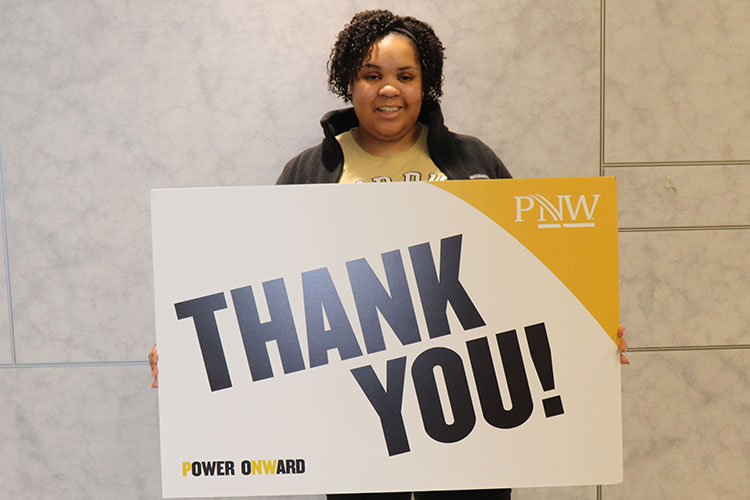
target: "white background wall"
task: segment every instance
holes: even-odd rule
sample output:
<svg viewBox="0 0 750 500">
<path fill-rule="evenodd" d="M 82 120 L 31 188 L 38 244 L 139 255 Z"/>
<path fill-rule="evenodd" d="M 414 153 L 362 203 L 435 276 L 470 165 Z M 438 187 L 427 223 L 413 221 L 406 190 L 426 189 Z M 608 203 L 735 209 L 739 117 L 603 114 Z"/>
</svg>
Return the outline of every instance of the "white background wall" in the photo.
<svg viewBox="0 0 750 500">
<path fill-rule="evenodd" d="M 157 404 L 145 360 L 154 338 L 148 190 L 160 187 L 272 184 L 287 159 L 320 139 L 319 116 L 342 103 L 326 91 L 325 62 L 336 34 L 358 9 L 382 7 L 430 21 L 447 48 L 444 110 L 449 128 L 483 138 L 517 177 L 617 175 L 619 185 L 622 318 L 628 330 L 633 365 L 624 370 L 625 482 L 617 487 L 515 490 L 513 499 L 625 499 L 746 498 L 750 453 L 750 380 L 750 271 L 750 31 L 750 4 L 741 0 L 484 0 L 473 2 L 406 0 L 369 3 L 360 1 L 112 0 L 0 0 L 0 144 L 6 261 L 0 277 L 0 350 L 0 481 L 3 498 L 160 499 Z"/>
</svg>

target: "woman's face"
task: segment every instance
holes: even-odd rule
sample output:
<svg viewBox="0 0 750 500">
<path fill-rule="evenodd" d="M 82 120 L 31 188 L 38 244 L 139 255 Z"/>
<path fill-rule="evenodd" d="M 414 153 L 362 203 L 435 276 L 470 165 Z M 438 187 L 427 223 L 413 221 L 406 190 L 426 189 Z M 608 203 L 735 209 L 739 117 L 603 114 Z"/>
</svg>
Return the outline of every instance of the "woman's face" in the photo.
<svg viewBox="0 0 750 500">
<path fill-rule="evenodd" d="M 411 145 L 422 102 L 422 72 L 416 49 L 412 41 L 404 35 L 390 33 L 373 44 L 369 58 L 364 61 L 351 88 L 352 103 L 359 122 L 359 142 L 376 141 L 382 143 L 398 143 L 402 141 Z"/>
</svg>

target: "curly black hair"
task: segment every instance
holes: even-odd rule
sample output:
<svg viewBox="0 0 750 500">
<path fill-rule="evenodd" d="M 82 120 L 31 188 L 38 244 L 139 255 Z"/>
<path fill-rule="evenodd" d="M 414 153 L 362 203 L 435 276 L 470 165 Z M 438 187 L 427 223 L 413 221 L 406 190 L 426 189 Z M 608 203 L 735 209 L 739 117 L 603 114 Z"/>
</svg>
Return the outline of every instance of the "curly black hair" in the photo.
<svg viewBox="0 0 750 500">
<path fill-rule="evenodd" d="M 328 60 L 328 89 L 348 102 L 352 100 L 350 85 L 355 79 L 373 44 L 392 32 L 400 33 L 410 38 L 416 45 L 422 73 L 422 82 L 424 99 L 438 102 L 442 94 L 444 48 L 431 26 L 415 18 L 398 16 L 387 10 L 369 10 L 357 13 L 338 35 Z"/>
</svg>

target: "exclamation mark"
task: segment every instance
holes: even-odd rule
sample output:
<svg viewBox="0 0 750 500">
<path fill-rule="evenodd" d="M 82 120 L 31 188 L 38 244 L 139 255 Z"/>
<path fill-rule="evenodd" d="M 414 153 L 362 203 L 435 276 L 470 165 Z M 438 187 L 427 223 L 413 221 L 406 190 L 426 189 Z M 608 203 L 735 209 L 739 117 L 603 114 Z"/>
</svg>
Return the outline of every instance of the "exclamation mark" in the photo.
<svg viewBox="0 0 750 500">
<path fill-rule="evenodd" d="M 543 389 L 546 393 L 555 389 L 554 376 L 549 341 L 544 323 L 537 324 L 525 327 L 526 336 L 533 362 Z M 544 412 L 547 418 L 565 413 L 560 395 L 543 399 Z"/>
</svg>

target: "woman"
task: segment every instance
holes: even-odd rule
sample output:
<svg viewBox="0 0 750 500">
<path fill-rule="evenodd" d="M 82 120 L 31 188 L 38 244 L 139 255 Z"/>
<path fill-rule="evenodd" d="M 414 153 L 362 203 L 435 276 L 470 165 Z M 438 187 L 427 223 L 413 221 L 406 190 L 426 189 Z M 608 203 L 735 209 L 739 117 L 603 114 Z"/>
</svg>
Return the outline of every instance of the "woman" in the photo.
<svg viewBox="0 0 750 500">
<path fill-rule="evenodd" d="M 443 46 L 429 25 L 410 17 L 401 17 L 384 10 L 359 12 L 338 35 L 329 60 L 329 89 L 354 107 L 329 112 L 320 120 L 325 135 L 322 143 L 301 153 L 287 164 L 278 180 L 279 184 L 302 183 L 342 183 L 376 181 L 465 179 L 478 178 L 509 178 L 510 174 L 491 149 L 476 138 L 452 133 L 444 125 L 438 101 L 442 94 Z"/>
<path fill-rule="evenodd" d="M 278 180 L 278 184 L 377 182 L 458 179 L 510 178 L 509 172 L 490 148 L 476 138 L 452 133 L 444 126 L 439 101 L 442 94 L 444 48 L 430 26 L 414 18 L 397 16 L 385 9 L 357 13 L 338 35 L 329 59 L 329 89 L 353 106 L 329 112 L 320 121 L 325 136 L 320 144 L 304 151 L 288 162 Z M 416 492 L 415 500 L 484 499 L 501 500 L 510 498 L 510 489 L 439 492 Z M 409 500 L 411 493 L 360 494 L 328 495 L 331 500 Z M 149 356 L 156 388 L 158 375 L 156 345 Z M 624 352 L 627 346 L 622 339 L 619 351 Z M 624 331 L 621 327 L 618 334 L 621 338 Z M 627 359 L 622 355 L 621 361 L 627 364 Z"/>
</svg>

